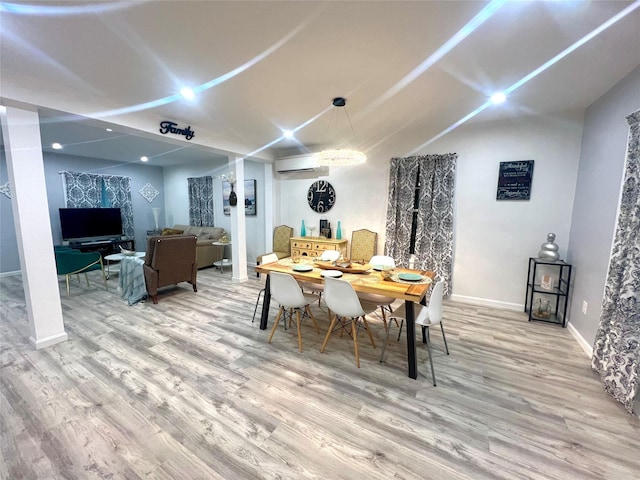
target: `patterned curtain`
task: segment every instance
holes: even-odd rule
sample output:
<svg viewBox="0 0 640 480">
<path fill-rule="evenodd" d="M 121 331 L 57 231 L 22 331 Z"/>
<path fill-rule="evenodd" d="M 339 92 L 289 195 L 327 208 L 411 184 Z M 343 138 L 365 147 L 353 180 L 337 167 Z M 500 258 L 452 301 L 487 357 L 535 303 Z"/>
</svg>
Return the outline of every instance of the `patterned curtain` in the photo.
<svg viewBox="0 0 640 480">
<path fill-rule="evenodd" d="M 408 265 L 410 252 L 415 190 L 417 185 L 419 162 L 415 160 L 415 156 L 408 159 L 398 158 L 392 158 L 390 165 L 390 178 L 385 240 L 385 255 L 392 257 L 398 265 Z"/>
<path fill-rule="evenodd" d="M 401 265 L 407 265 L 410 253 L 416 185 L 419 187 L 417 202 L 416 230 L 414 250 L 417 260 L 416 268 L 434 271 L 437 277 L 445 280 L 444 296 L 450 295 L 452 286 L 453 232 L 453 205 L 455 170 L 457 154 L 443 154 L 391 159 L 389 202 L 387 216 L 385 254 L 391 256 Z"/>
<path fill-rule="evenodd" d="M 123 228 L 123 234 L 129 237 L 134 237 L 133 210 L 131 192 L 131 179 L 127 177 L 74 172 L 62 172 L 65 197 L 65 204 L 67 208 L 96 208 L 107 207 L 120 208 L 121 212 Z"/>
<path fill-rule="evenodd" d="M 213 201 L 213 177 L 209 176 L 188 178 L 189 214 L 189 224 L 192 226 L 214 226 Z"/>
<path fill-rule="evenodd" d="M 593 347 L 592 368 L 598 371 L 605 389 L 632 414 L 634 399 L 639 390 L 640 368 L 640 110 L 627 117 L 630 128 L 625 175 L 618 219 L 603 301 L 600 322 Z"/>
</svg>

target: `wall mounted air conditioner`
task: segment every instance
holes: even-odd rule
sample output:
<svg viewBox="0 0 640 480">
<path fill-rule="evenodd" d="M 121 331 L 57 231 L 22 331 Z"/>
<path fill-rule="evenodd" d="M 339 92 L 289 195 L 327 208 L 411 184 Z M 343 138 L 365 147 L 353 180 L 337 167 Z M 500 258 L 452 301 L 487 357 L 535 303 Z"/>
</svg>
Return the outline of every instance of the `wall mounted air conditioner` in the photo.
<svg viewBox="0 0 640 480">
<path fill-rule="evenodd" d="M 325 175 L 329 175 L 329 167 L 314 165 L 311 154 L 303 154 L 305 155 L 300 155 L 281 158 L 275 160 L 275 167 L 277 172 L 281 174 L 299 174 L 310 173 L 316 176 Z"/>
</svg>

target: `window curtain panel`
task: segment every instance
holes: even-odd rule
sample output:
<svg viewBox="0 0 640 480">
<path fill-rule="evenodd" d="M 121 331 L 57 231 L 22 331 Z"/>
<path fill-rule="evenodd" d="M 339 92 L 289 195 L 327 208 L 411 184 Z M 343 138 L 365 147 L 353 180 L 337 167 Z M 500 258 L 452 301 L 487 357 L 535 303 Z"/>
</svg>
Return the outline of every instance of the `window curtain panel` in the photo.
<svg viewBox="0 0 640 480">
<path fill-rule="evenodd" d="M 189 224 L 192 226 L 214 226 L 213 201 L 213 177 L 209 176 L 188 178 L 189 214 Z"/>
<path fill-rule="evenodd" d="M 419 188 L 417 201 L 416 236 L 414 249 L 417 261 L 415 268 L 434 271 L 437 278 L 445 280 L 444 296 L 450 295 L 452 287 L 453 231 L 453 203 L 457 154 L 415 156 L 406 158 L 395 158 L 391 160 L 389 195 L 389 204 L 387 214 L 385 254 L 391 256 L 402 265 L 408 265 L 413 217 L 413 213 L 417 184 Z"/>
<path fill-rule="evenodd" d="M 75 172 L 62 172 L 66 208 L 120 208 L 123 227 L 123 234 L 129 237 L 134 237 L 133 212 L 131 189 L 131 179 L 128 177 Z"/>
<path fill-rule="evenodd" d="M 592 366 L 600 375 L 604 388 L 617 400 L 623 404 L 629 413 L 633 413 L 633 403 L 639 389 L 640 357 L 640 110 L 627 117 L 630 127 L 625 173 L 614 241 L 605 288 L 599 325 L 593 347 Z"/>
</svg>

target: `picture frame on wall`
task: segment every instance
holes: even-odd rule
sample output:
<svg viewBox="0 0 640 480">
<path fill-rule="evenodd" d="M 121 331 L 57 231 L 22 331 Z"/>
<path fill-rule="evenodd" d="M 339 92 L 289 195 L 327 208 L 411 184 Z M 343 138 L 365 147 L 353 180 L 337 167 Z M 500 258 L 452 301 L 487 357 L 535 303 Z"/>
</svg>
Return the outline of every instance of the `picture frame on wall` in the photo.
<svg viewBox="0 0 640 480">
<path fill-rule="evenodd" d="M 249 216 L 253 216 L 257 215 L 256 183 L 255 179 L 244 180 L 245 199 L 244 197 L 245 215 Z M 229 198 L 231 190 L 231 186 L 229 182 L 223 180 L 222 184 L 223 196 L 223 211 L 224 215 L 230 215 L 230 209 Z"/>
<path fill-rule="evenodd" d="M 530 200 L 534 160 L 522 160 L 516 161 L 500 162 L 496 200 Z"/>
</svg>

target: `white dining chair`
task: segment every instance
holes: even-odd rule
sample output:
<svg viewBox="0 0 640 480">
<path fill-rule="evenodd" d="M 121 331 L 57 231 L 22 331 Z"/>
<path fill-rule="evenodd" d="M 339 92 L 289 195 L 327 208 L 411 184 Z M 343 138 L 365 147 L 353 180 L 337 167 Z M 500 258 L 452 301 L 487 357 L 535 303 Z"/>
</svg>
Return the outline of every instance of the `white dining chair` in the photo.
<svg viewBox="0 0 640 480">
<path fill-rule="evenodd" d="M 303 291 L 309 292 L 317 296 L 319 306 L 324 289 L 324 285 L 305 281 L 301 281 L 299 284 Z M 338 260 L 341 254 L 340 250 L 325 250 L 319 258 L 319 261 L 326 262 L 332 262 Z"/>
<path fill-rule="evenodd" d="M 263 287 L 259 292 L 257 297 L 253 316 L 252 323 L 254 323 L 257 310 L 259 302 L 261 297 L 265 292 L 266 283 L 267 275 L 263 273 L 260 277 Z M 277 254 L 273 253 L 269 253 L 271 254 L 266 254 L 262 256 L 262 264 L 266 264 L 276 262 L 279 260 Z"/>
<path fill-rule="evenodd" d="M 291 320 L 295 311 L 295 321 L 297 328 L 299 351 L 303 351 L 301 323 L 303 317 L 308 316 L 312 321 L 317 333 L 320 333 L 318 326 L 309 305 L 316 299 L 314 295 L 303 293 L 294 277 L 286 273 L 274 272 L 270 272 L 270 287 L 271 297 L 280 304 L 280 308 L 275 320 L 268 341 L 270 344 L 283 314 L 286 326 L 287 315 Z"/>
<path fill-rule="evenodd" d="M 428 306 L 424 306 L 420 304 L 414 304 L 414 312 L 415 324 L 422 326 L 423 340 L 427 347 L 433 381 L 433 385 L 436 386 L 436 380 L 432 356 L 429 327 L 439 324 L 442 332 L 446 354 L 449 355 L 448 347 L 442 321 L 443 317 L 443 297 L 444 281 L 440 280 L 433 286 Z M 405 306 L 404 304 L 392 314 L 392 318 L 401 320 L 399 329 L 398 340 L 399 340 L 406 315 Z M 384 345 L 383 345 L 379 362 L 384 362 L 384 355 L 391 328 L 391 322 L 389 322 Z"/>
<path fill-rule="evenodd" d="M 394 298 L 382 295 L 363 292 L 356 292 L 361 301 L 371 303 L 375 303 L 380 309 L 382 319 L 385 331 L 387 328 L 386 310 L 390 313 L 393 311 L 391 306 L 395 300 Z M 375 268 L 380 267 L 384 269 L 388 269 L 395 268 L 396 264 L 393 258 L 389 256 L 380 255 L 376 255 L 370 258 L 369 264 Z"/>
<path fill-rule="evenodd" d="M 369 327 L 365 316 L 378 308 L 377 305 L 366 302 L 361 302 L 352 286 L 348 281 L 327 277 L 325 279 L 325 302 L 330 311 L 331 323 L 319 352 L 324 352 L 329 339 L 332 333 L 337 330 L 346 331 L 353 339 L 356 366 L 360 369 L 360 363 L 357 336 L 360 329 L 364 328 L 367 332 L 372 345 L 375 349 L 375 342 Z"/>
</svg>

